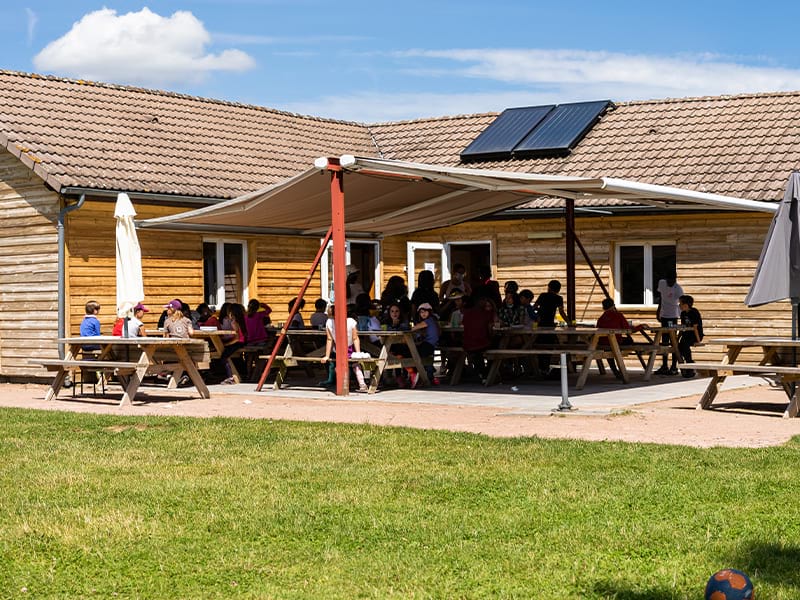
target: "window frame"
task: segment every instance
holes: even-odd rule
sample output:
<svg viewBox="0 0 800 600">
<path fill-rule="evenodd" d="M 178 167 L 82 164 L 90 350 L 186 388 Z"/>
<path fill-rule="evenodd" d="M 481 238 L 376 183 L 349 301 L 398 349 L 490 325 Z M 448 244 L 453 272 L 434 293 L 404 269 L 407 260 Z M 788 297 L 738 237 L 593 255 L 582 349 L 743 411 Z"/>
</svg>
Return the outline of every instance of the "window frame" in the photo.
<svg viewBox="0 0 800 600">
<path fill-rule="evenodd" d="M 673 240 L 653 240 L 649 241 L 639 240 L 626 241 L 622 242 L 616 242 L 614 246 L 614 297 L 615 303 L 619 308 L 640 309 L 656 309 L 658 304 L 655 299 L 656 290 L 651 287 L 653 279 L 653 248 L 659 246 L 671 246 L 675 248 L 676 262 L 677 264 L 677 242 Z M 644 303 L 640 304 L 625 304 L 621 303 L 622 275 L 621 254 L 620 249 L 624 247 L 643 247 L 644 270 L 643 279 L 645 286 L 643 291 Z"/>
<path fill-rule="evenodd" d="M 246 240 L 239 238 L 217 237 L 208 237 L 204 236 L 202 240 L 203 247 L 206 243 L 212 243 L 216 245 L 216 277 L 218 285 L 215 296 L 216 302 L 213 306 L 218 310 L 221 305 L 225 302 L 224 293 L 224 248 L 225 244 L 236 244 L 242 247 L 242 294 L 241 303 L 246 306 L 249 300 L 249 287 L 248 283 L 250 278 L 249 266 L 248 243 Z M 205 261 L 203 261 L 203 281 L 205 281 Z M 203 292 L 204 302 L 208 301 L 205 297 L 205 282 Z M 222 295 L 222 302 L 220 302 L 220 292 Z M 205 251 L 203 248 L 203 256 L 205 256 Z"/>
</svg>

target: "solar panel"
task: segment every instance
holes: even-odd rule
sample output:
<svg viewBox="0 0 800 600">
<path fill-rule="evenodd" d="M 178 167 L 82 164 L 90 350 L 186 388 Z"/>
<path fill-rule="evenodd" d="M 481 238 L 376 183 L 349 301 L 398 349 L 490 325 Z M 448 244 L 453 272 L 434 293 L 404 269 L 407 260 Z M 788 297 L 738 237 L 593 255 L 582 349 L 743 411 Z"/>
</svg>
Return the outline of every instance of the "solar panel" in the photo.
<svg viewBox="0 0 800 600">
<path fill-rule="evenodd" d="M 514 156 L 555 155 L 568 154 L 588 132 L 612 102 L 604 100 L 559 105 L 535 128 L 526 135 L 512 150 Z"/>
<path fill-rule="evenodd" d="M 510 158 L 512 150 L 530 133 L 536 128 L 555 107 L 555 105 L 540 106 L 505 109 L 460 155 L 462 160 L 474 160 L 494 158 Z"/>
</svg>

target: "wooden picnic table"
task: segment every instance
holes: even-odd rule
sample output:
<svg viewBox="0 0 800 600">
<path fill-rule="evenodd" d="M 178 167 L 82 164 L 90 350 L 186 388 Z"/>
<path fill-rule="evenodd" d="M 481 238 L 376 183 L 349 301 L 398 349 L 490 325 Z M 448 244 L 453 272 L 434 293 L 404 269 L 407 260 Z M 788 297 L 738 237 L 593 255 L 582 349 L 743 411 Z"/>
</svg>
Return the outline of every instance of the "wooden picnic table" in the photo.
<svg viewBox="0 0 800 600">
<path fill-rule="evenodd" d="M 774 377 L 781 385 L 790 400 L 783 415 L 786 418 L 798 416 L 798 397 L 797 382 L 800 378 L 800 368 L 797 364 L 797 356 L 800 356 L 800 341 L 782 337 L 754 336 L 748 337 L 718 338 L 711 340 L 707 340 L 707 344 L 720 344 L 725 346 L 725 354 L 719 363 L 691 363 L 687 365 L 694 369 L 709 371 L 714 373 L 703 395 L 696 408 L 700 410 L 710 408 L 728 375 L 743 374 Z M 756 364 L 751 360 L 747 362 L 737 362 L 741 356 L 753 356 L 742 352 L 748 348 L 761 348 L 761 356 Z M 783 361 L 790 353 L 792 357 L 787 364 Z"/>
<path fill-rule="evenodd" d="M 359 365 L 371 375 L 367 393 L 375 393 L 382 375 L 386 369 L 394 369 L 412 366 L 418 370 L 420 383 L 428 386 L 430 382 L 424 367 L 424 362 L 418 352 L 414 339 L 414 333 L 410 331 L 358 331 L 361 340 L 362 352 L 368 351 L 373 355 L 369 358 L 351 358 L 350 363 Z M 283 354 L 275 357 L 275 363 L 279 369 L 272 388 L 280 389 L 286 378 L 288 368 L 313 363 L 319 363 L 324 355 L 326 331 L 317 329 L 286 329 L 286 335 L 288 342 Z M 408 347 L 410 358 L 398 358 L 391 353 L 391 347 L 398 344 Z M 296 342 L 315 338 L 320 341 L 309 351 L 307 346 Z M 377 343 L 372 343 L 369 338 L 377 338 Z"/>
<path fill-rule="evenodd" d="M 629 377 L 623 358 L 623 354 L 616 335 L 629 335 L 633 330 L 589 327 L 541 327 L 533 328 L 501 328 L 502 335 L 498 348 L 485 351 L 484 355 L 492 361 L 486 380 L 485 385 L 491 385 L 497 379 L 503 360 L 509 358 L 521 358 L 542 355 L 557 355 L 564 354 L 581 357 L 582 363 L 575 389 L 582 389 L 586 382 L 592 362 L 606 358 L 614 358 L 624 383 L 628 383 Z M 516 336 L 522 336 L 525 341 L 521 348 L 509 348 L 510 341 Z M 551 339 L 555 337 L 557 341 L 536 342 L 543 335 Z M 651 349 L 651 357 L 650 372 L 654 361 L 655 349 Z M 605 338 L 608 342 L 608 348 L 603 347 L 599 343 Z"/>
<path fill-rule="evenodd" d="M 155 337 L 154 336 L 127 338 L 112 336 L 61 337 L 57 342 L 65 344 L 65 357 L 61 359 L 41 359 L 30 361 L 56 373 L 45 400 L 56 399 L 66 378 L 73 370 L 80 369 L 109 372 L 118 376 L 123 384 L 124 392 L 119 406 L 134 399 L 145 375 L 167 372 L 171 375 L 167 388 L 175 388 L 180 377 L 185 372 L 203 398 L 210 398 L 210 393 L 197 368 L 206 368 L 209 355 L 207 345 L 201 341 L 191 339 Z M 82 358 L 83 346 L 95 346 L 100 348 L 95 358 Z"/>
</svg>

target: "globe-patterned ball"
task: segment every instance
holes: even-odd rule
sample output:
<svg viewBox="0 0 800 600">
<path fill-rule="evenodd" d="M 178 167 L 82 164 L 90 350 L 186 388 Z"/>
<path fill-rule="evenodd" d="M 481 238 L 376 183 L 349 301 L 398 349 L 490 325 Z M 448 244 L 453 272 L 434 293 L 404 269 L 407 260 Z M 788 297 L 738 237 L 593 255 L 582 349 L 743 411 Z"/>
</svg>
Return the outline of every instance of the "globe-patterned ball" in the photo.
<svg viewBox="0 0 800 600">
<path fill-rule="evenodd" d="M 708 581 L 705 590 L 705 600 L 754 600 L 754 590 L 753 585 L 748 576 L 741 571 L 734 569 L 723 569 L 712 575 Z"/>
</svg>

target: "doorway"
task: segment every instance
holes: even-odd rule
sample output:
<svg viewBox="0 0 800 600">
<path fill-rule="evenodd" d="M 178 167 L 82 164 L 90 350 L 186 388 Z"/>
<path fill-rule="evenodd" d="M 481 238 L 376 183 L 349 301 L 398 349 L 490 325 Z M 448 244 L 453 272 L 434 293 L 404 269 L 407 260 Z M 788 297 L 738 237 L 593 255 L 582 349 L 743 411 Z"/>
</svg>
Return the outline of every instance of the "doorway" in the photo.
<svg viewBox="0 0 800 600">
<path fill-rule="evenodd" d="M 478 271 L 480 266 L 492 266 L 492 242 L 488 240 L 471 240 L 445 243 L 429 242 L 407 242 L 407 274 L 409 295 L 413 293 L 416 286 L 418 274 L 422 270 L 429 270 L 434 273 L 436 289 L 440 289 L 443 282 L 449 279 L 454 264 L 463 264 L 466 269 L 467 281 L 472 288 L 479 284 Z"/>
<path fill-rule="evenodd" d="M 489 240 L 476 241 L 452 242 L 447 243 L 445 247 L 447 256 L 447 272 L 446 277 L 449 278 L 453 265 L 460 264 L 464 265 L 466 269 L 466 279 L 473 290 L 480 282 L 478 275 L 479 267 L 492 267 L 492 242 Z"/>
<path fill-rule="evenodd" d="M 346 245 L 346 254 L 345 261 L 347 265 L 353 265 L 360 270 L 360 281 L 365 291 L 374 299 L 376 293 L 380 296 L 380 241 L 353 241 L 347 240 Z M 321 277 L 321 296 L 329 302 L 333 301 L 334 297 L 333 259 L 332 242 L 329 242 L 322 259 L 320 267 Z"/>
</svg>

